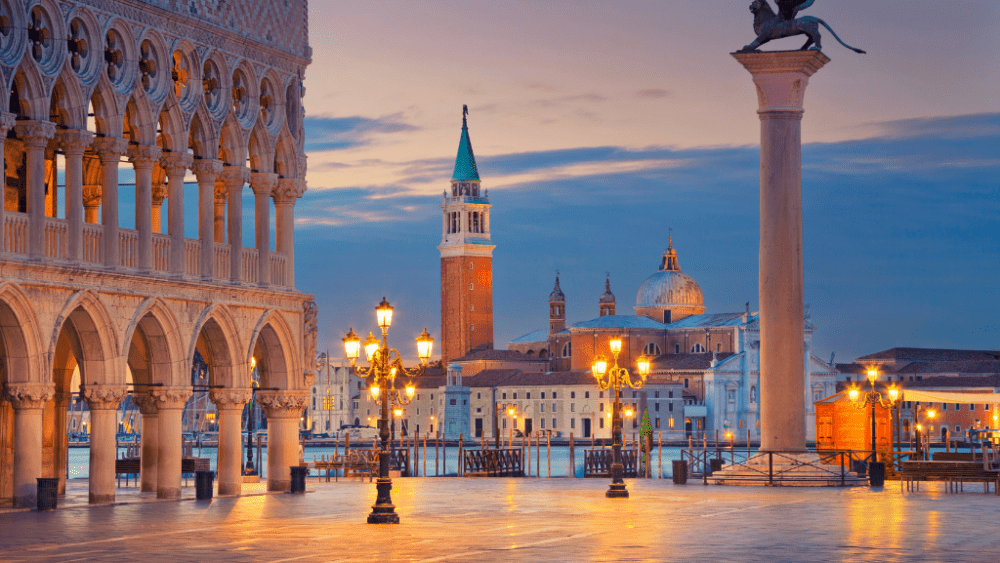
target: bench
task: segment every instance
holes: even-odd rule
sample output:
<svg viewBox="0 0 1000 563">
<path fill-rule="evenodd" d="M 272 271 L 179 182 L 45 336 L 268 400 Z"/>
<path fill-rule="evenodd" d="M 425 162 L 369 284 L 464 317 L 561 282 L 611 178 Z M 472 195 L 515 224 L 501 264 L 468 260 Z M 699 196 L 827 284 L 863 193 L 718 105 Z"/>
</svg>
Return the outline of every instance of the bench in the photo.
<svg viewBox="0 0 1000 563">
<path fill-rule="evenodd" d="M 963 486 L 965 481 L 984 483 L 984 492 L 989 492 L 989 484 L 993 482 L 994 492 L 1000 496 L 1000 472 L 986 470 L 981 462 L 946 460 L 918 461 L 901 461 L 900 481 L 901 491 L 906 482 L 906 490 L 919 490 L 919 481 L 947 481 L 947 492 L 959 492 L 964 490 Z"/>
</svg>

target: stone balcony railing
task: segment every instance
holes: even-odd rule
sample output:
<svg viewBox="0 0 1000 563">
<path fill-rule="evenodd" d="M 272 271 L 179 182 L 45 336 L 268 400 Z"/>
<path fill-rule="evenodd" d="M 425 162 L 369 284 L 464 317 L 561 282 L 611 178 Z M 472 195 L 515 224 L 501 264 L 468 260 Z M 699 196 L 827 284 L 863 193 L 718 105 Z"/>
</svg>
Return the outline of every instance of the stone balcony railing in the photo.
<svg viewBox="0 0 1000 563">
<path fill-rule="evenodd" d="M 24 213 L 5 211 L 4 216 L 4 251 L 9 255 L 29 257 L 29 215 Z M 58 262 L 69 262 L 69 226 L 65 219 L 46 217 L 44 232 L 44 257 Z M 106 267 L 104 257 L 104 229 L 101 224 L 83 224 L 82 254 L 78 263 L 87 266 Z M 124 270 L 138 270 L 139 237 L 137 230 L 119 229 L 119 267 Z M 153 233 L 152 271 L 143 273 L 155 275 L 170 275 L 170 254 L 171 240 L 168 235 Z M 226 282 L 234 281 L 231 275 L 230 245 L 217 243 L 214 247 L 213 279 Z M 196 239 L 184 239 L 184 276 L 201 277 L 201 241 Z M 239 282 L 257 284 L 259 275 L 259 259 L 257 249 L 243 247 Z M 286 256 L 272 251 L 268 253 L 270 269 L 270 286 L 286 287 Z"/>
</svg>

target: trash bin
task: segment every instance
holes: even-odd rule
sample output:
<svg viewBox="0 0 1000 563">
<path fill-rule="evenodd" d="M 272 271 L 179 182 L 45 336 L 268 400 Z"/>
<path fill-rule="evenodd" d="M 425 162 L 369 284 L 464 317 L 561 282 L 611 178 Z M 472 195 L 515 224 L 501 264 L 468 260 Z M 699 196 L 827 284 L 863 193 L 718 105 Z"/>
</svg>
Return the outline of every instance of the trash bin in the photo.
<svg viewBox="0 0 1000 563">
<path fill-rule="evenodd" d="M 869 474 L 870 486 L 877 487 L 884 486 L 886 465 L 884 462 L 871 462 L 868 471 Z"/>
<path fill-rule="evenodd" d="M 37 478 L 37 490 L 36 494 L 37 502 L 37 511 L 53 510 L 57 508 L 57 503 L 59 483 L 59 478 Z"/>
<path fill-rule="evenodd" d="M 214 471 L 208 471 L 200 470 L 195 472 L 196 499 L 201 500 L 211 500 L 213 496 Z"/>
<path fill-rule="evenodd" d="M 686 484 L 687 480 L 687 476 L 688 464 L 686 460 L 673 460 L 673 483 L 678 484 Z"/>
<path fill-rule="evenodd" d="M 308 471 L 308 467 L 298 466 L 290 466 L 291 474 L 291 482 L 290 493 L 305 493 L 305 481 Z"/>
<path fill-rule="evenodd" d="M 719 458 L 709 459 L 710 463 L 710 469 L 712 473 L 716 472 L 721 470 L 724 464 L 723 459 Z"/>
</svg>

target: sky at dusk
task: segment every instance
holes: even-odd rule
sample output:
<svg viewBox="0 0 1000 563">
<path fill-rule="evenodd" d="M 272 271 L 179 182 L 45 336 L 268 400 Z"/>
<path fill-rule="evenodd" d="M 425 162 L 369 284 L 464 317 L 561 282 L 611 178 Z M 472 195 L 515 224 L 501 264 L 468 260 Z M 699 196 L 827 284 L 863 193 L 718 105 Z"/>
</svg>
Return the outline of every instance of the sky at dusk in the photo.
<svg viewBox="0 0 1000 563">
<path fill-rule="evenodd" d="M 307 193 L 296 207 L 296 284 L 320 304 L 319 349 L 340 357 L 343 332 L 374 329 L 374 307 L 384 294 L 397 309 L 389 343 L 413 357 L 413 339 L 425 325 L 440 343 L 441 192 L 448 188 L 460 133 L 462 104 L 468 104 L 470 134 L 484 188 L 489 190 L 494 251 L 494 331 L 496 348 L 523 334 L 547 326 L 547 295 L 559 270 L 570 323 L 596 317 L 606 271 L 621 314 L 631 314 L 639 284 L 657 269 L 671 227 L 681 267 L 701 285 L 708 314 L 757 308 L 759 160 L 757 102 L 750 76 L 729 54 L 754 39 L 749 0 L 698 2 L 688 0 L 533 2 L 310 2 L 312 62 L 306 74 Z M 960 2 L 819 0 L 803 14 L 824 18 L 846 43 L 869 52 L 861 56 L 842 47 L 823 29 L 824 52 L 833 60 L 810 80 L 802 125 L 805 282 L 817 356 L 845 361 L 892 346 L 1000 349 L 1000 4 L 994 0 Z M 767 49 L 795 49 L 802 37 L 772 43 Z"/>
</svg>

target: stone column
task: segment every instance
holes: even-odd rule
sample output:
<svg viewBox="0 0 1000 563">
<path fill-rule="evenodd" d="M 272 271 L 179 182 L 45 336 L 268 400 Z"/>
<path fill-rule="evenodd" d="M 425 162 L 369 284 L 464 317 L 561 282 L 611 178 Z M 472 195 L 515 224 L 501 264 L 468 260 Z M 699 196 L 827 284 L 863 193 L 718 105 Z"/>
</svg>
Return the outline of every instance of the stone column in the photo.
<svg viewBox="0 0 1000 563">
<path fill-rule="evenodd" d="M 306 189 L 305 181 L 300 179 L 279 179 L 274 195 L 274 199 L 276 211 L 276 249 L 286 257 L 285 287 L 294 287 L 294 207 L 296 199 L 302 197 Z"/>
<path fill-rule="evenodd" d="M 213 214 L 214 239 L 217 244 L 226 244 L 226 204 L 228 197 L 228 191 L 227 186 L 222 177 L 222 173 L 226 171 L 224 167 L 216 179 L 214 189 L 214 216 Z"/>
<path fill-rule="evenodd" d="M 134 168 L 136 180 L 136 204 L 135 209 L 136 215 L 135 222 L 138 235 L 138 254 L 136 263 L 139 270 L 147 272 L 153 270 L 153 247 L 152 242 L 153 224 L 152 181 L 153 167 L 161 156 L 162 152 L 158 146 L 138 145 L 128 148 L 128 157 Z"/>
<path fill-rule="evenodd" d="M 84 198 L 83 175 L 83 156 L 93 139 L 93 134 L 83 130 L 59 130 L 55 135 L 61 146 L 65 159 L 66 216 L 68 226 L 67 247 L 67 258 L 71 261 L 80 261 L 83 256 L 83 220 Z"/>
<path fill-rule="evenodd" d="M 298 464 L 299 425 L 303 410 L 306 406 L 308 394 L 306 391 L 259 391 L 256 396 L 268 419 L 268 457 L 267 490 L 272 491 L 288 491 L 290 487 L 290 466 Z"/>
<path fill-rule="evenodd" d="M 115 501 L 115 461 L 117 457 L 117 408 L 128 392 L 124 386 L 106 385 L 82 385 L 82 392 L 90 410 L 90 449 L 89 472 L 89 503 L 108 503 Z"/>
<path fill-rule="evenodd" d="M 141 433 L 140 482 L 140 492 L 157 492 L 158 444 L 158 412 L 156 400 L 151 394 L 144 392 L 132 394 L 132 400 L 142 415 Z"/>
<path fill-rule="evenodd" d="M 760 355 L 760 394 L 761 452 L 805 452 L 806 431 L 805 426 L 803 357 L 804 353 L 804 312 L 801 199 L 801 123 L 804 93 L 810 77 L 830 60 L 819 51 L 735 53 L 734 57 L 752 74 L 758 95 L 761 126 L 760 260 L 759 283 L 761 350 Z"/>
<path fill-rule="evenodd" d="M 200 273 L 202 278 L 214 278 L 214 214 L 213 207 L 215 199 L 215 191 L 214 187 L 216 177 L 222 169 L 222 164 L 219 160 L 201 159 L 195 161 L 190 168 L 196 174 L 199 187 L 199 237 L 201 245 L 200 256 Z"/>
<path fill-rule="evenodd" d="M 43 415 L 44 404 L 54 397 L 54 386 L 50 384 L 30 384 L 12 383 L 7 385 L 7 394 L 14 407 L 14 456 L 13 479 L 13 501 L 15 507 L 35 507 L 37 502 L 37 478 L 42 477 Z"/>
<path fill-rule="evenodd" d="M 19 121 L 15 126 L 15 131 L 18 137 L 24 143 L 25 151 L 27 198 L 27 207 L 29 218 L 29 256 L 36 258 L 44 257 L 45 250 L 45 152 L 49 141 L 55 135 L 55 125 L 47 121 Z"/>
<path fill-rule="evenodd" d="M 193 157 L 185 153 L 166 152 L 161 157 L 161 166 L 165 169 L 168 180 L 167 186 L 169 191 L 168 200 L 168 227 L 170 238 L 170 273 L 177 275 L 185 275 L 184 197 L 184 177 L 188 168 L 192 165 Z"/>
<path fill-rule="evenodd" d="M 100 184 L 83 185 L 83 193 L 82 197 L 84 210 L 84 222 L 96 225 L 99 221 L 99 213 L 102 197 L 102 190 Z"/>
<path fill-rule="evenodd" d="M 188 399 L 192 394 L 191 388 L 158 387 L 149 392 L 156 400 L 158 416 L 157 488 L 157 498 L 180 498 L 181 494 L 182 427 L 182 413 Z"/>
<path fill-rule="evenodd" d="M 4 142 L 9 131 L 14 128 L 16 121 L 16 115 L 4 112 L 0 112 L 0 171 L 4 171 L 5 175 L 6 163 L 4 160 L 5 151 Z M 5 251 L 7 243 L 5 239 L 5 226 L 6 222 L 5 211 L 5 193 L 0 191 L 0 209 L 0 254 Z"/>
<path fill-rule="evenodd" d="M 217 462 L 218 482 L 218 495 L 240 495 L 242 488 L 242 449 L 243 443 L 241 433 L 241 416 L 245 406 L 251 399 L 252 389 L 226 389 L 212 390 L 210 396 L 219 413 L 218 456 Z"/>
<path fill-rule="evenodd" d="M 102 212 L 104 259 L 105 267 L 118 268 L 122 265 L 119 253 L 119 230 L 118 181 L 118 169 L 121 157 L 129 146 L 126 139 L 106 137 L 97 137 L 92 143 L 92 147 L 100 159 L 102 170 Z"/>
<path fill-rule="evenodd" d="M 162 233 L 162 204 L 167 194 L 165 184 L 162 178 L 158 181 L 156 177 L 155 168 L 154 169 L 154 176 L 152 188 L 152 231 L 155 233 Z"/>
<path fill-rule="evenodd" d="M 255 196 L 255 243 L 258 255 L 258 285 L 270 285 L 270 278 L 269 256 L 270 250 L 270 199 L 278 178 L 277 174 L 265 173 L 251 173 L 251 187 Z"/>
<path fill-rule="evenodd" d="M 250 170 L 244 167 L 226 167 L 222 172 L 221 176 L 225 184 L 228 197 L 228 234 L 230 249 L 230 267 L 231 273 L 230 278 L 233 283 L 242 283 L 242 263 L 243 235 L 242 224 L 243 208 L 242 195 L 244 186 L 250 179 Z"/>
</svg>

